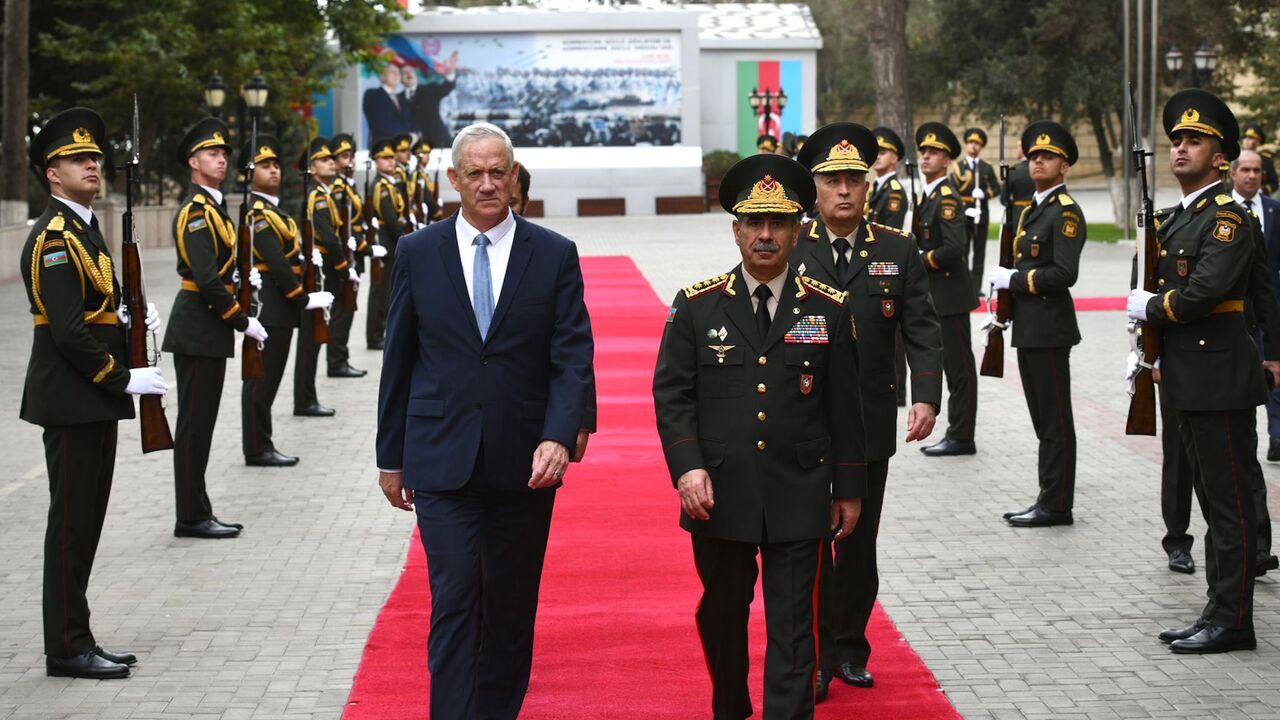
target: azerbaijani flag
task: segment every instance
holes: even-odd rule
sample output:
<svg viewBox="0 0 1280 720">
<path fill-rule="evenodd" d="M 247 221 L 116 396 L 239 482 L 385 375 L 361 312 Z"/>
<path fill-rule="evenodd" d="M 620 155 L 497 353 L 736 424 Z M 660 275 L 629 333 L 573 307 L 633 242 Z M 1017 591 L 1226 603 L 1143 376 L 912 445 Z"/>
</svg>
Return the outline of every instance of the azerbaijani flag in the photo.
<svg viewBox="0 0 1280 720">
<path fill-rule="evenodd" d="M 759 61 L 737 61 L 737 91 L 736 100 L 739 108 L 737 120 L 737 153 L 744 157 L 755 154 L 757 137 L 766 133 L 765 127 L 767 122 L 768 132 L 780 141 L 787 131 L 795 135 L 806 134 L 801 121 L 802 93 L 802 62 L 798 60 L 763 60 Z M 767 91 L 774 97 L 782 89 L 787 96 L 787 105 L 780 113 L 774 103 L 770 114 L 766 117 L 761 108 L 751 108 L 748 97 L 754 89 L 762 94 Z"/>
</svg>

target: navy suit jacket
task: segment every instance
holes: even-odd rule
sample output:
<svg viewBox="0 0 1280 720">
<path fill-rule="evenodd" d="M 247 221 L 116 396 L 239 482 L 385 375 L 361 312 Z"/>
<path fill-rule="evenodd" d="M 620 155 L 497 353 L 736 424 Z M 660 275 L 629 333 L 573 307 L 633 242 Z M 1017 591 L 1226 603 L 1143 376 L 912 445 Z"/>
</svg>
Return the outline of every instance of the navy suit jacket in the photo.
<svg viewBox="0 0 1280 720">
<path fill-rule="evenodd" d="M 593 343 L 576 245 L 564 237 L 517 216 L 510 258 L 487 338 L 481 339 L 463 274 L 455 230 L 456 215 L 401 238 L 394 265 L 379 396 L 377 442 L 377 467 L 404 470 L 404 486 L 417 491 L 444 492 L 460 488 L 470 480 L 481 447 L 484 453 L 482 483 L 493 490 L 527 491 L 533 453 L 542 440 L 555 440 L 573 452 L 592 381 Z"/>
<path fill-rule="evenodd" d="M 1273 290 L 1280 302 L 1280 201 L 1260 192 L 1255 196 L 1261 200 L 1263 219 L 1265 226 L 1263 234 L 1267 250 L 1268 270 L 1268 276 L 1271 281 Z"/>
<path fill-rule="evenodd" d="M 365 144 L 370 145 L 375 141 L 410 131 L 410 110 L 402 100 L 398 106 L 381 86 L 366 89 L 362 101 L 362 106 L 370 135 Z"/>
</svg>

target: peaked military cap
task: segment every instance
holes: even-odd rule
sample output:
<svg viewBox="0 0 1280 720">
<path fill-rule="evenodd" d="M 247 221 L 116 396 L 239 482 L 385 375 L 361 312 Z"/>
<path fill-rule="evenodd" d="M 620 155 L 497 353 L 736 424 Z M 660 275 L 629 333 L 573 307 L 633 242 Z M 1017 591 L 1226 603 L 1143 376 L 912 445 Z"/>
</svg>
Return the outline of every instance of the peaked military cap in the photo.
<svg viewBox="0 0 1280 720">
<path fill-rule="evenodd" d="M 335 157 L 345 152 L 355 152 L 356 148 L 356 144 L 352 135 L 348 133 L 341 133 L 334 136 L 330 141 L 330 150 Z"/>
<path fill-rule="evenodd" d="M 57 114 L 45 124 L 32 140 L 29 150 L 29 160 L 42 177 L 43 171 L 54 158 L 87 153 L 104 154 L 98 142 L 105 142 L 105 124 L 100 115 L 91 109 L 83 107 L 74 107 Z"/>
<path fill-rule="evenodd" d="M 973 141 L 978 142 L 985 147 L 988 141 L 988 137 L 985 131 L 980 128 L 974 127 L 964 130 L 964 142 L 967 143 Z"/>
<path fill-rule="evenodd" d="M 395 157 L 395 142 L 394 138 L 381 138 L 372 142 L 369 151 L 372 158 L 378 158 Z"/>
<path fill-rule="evenodd" d="M 816 199 L 816 188 L 810 171 L 797 161 L 778 155 L 762 154 L 748 157 L 736 162 L 723 176 L 719 192 L 720 203 L 726 211 L 735 214 L 763 214 L 796 215 L 813 206 Z"/>
<path fill-rule="evenodd" d="M 960 144 L 954 133 L 945 124 L 935 121 L 931 121 L 922 124 L 917 130 L 915 136 L 916 145 L 918 149 L 933 148 L 948 153 L 950 158 L 954 159 L 960 155 Z"/>
<path fill-rule="evenodd" d="M 255 164 L 271 159 L 280 160 L 282 154 L 279 142 L 272 134 L 258 134 L 257 148 L 252 148 L 247 140 L 242 147 L 240 153 L 241 167 L 247 167 L 251 152 L 252 159 Z"/>
<path fill-rule="evenodd" d="M 809 135 L 798 135 L 795 139 L 795 149 L 798 154 L 801 151 L 809 139 Z"/>
<path fill-rule="evenodd" d="M 330 148 L 330 143 L 326 138 L 320 137 L 316 137 L 310 143 L 303 156 L 303 162 L 308 165 L 315 160 L 321 159 L 332 158 L 333 154 Z"/>
<path fill-rule="evenodd" d="M 796 159 L 813 173 L 831 173 L 843 171 L 867 172 L 878 153 L 877 141 L 872 131 L 860 124 L 849 122 L 836 122 L 824 126 L 813 133 Z"/>
<path fill-rule="evenodd" d="M 184 166 L 190 157 L 199 150 L 210 148 L 221 147 L 229 154 L 233 151 L 226 139 L 229 134 L 227 125 L 220 119 L 213 117 L 207 117 L 198 121 L 188 129 L 181 142 L 178 149 L 178 163 Z"/>
<path fill-rule="evenodd" d="M 775 152 L 778 147 L 778 140 L 770 134 L 766 134 L 758 136 L 756 147 L 760 150 L 764 150 L 768 152 Z"/>
<path fill-rule="evenodd" d="M 399 152 L 411 150 L 412 146 L 412 136 L 408 133 L 402 133 L 394 136 L 395 150 Z"/>
<path fill-rule="evenodd" d="M 873 129 L 872 131 L 876 138 L 878 149 L 891 151 L 897 154 L 900 158 L 905 156 L 905 144 L 899 135 L 891 128 L 881 126 Z"/>
<path fill-rule="evenodd" d="M 413 144 L 412 151 L 415 155 L 432 152 L 433 148 L 430 142 L 424 138 Z"/>
<path fill-rule="evenodd" d="M 1077 146 L 1070 132 L 1063 126 L 1056 122 L 1048 120 L 1042 120 L 1030 124 L 1024 131 L 1021 137 L 1021 147 L 1025 156 L 1029 157 L 1036 152 L 1048 152 L 1056 154 L 1066 159 L 1069 165 L 1074 165 L 1078 158 Z"/>
<path fill-rule="evenodd" d="M 1255 139 L 1261 144 L 1266 143 L 1266 135 L 1262 128 L 1261 124 L 1255 121 L 1243 123 L 1242 130 L 1242 137 L 1250 137 Z"/>
<path fill-rule="evenodd" d="M 1177 92 L 1167 103 L 1163 112 L 1163 125 L 1166 133 L 1171 139 L 1177 132 L 1190 131 L 1217 138 L 1221 141 L 1225 158 L 1232 161 L 1239 155 L 1239 126 L 1234 114 L 1221 99 L 1209 92 L 1198 89 L 1188 89 Z"/>
</svg>

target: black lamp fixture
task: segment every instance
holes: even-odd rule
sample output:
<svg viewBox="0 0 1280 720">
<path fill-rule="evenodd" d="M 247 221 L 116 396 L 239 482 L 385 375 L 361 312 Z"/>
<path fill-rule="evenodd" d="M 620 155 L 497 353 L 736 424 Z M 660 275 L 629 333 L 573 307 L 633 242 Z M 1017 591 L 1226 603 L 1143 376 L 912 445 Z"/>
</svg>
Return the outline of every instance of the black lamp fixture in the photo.
<svg viewBox="0 0 1280 720">
<path fill-rule="evenodd" d="M 1212 76 L 1216 67 L 1217 53 L 1206 39 L 1192 55 L 1192 61 L 1188 68 L 1191 87 L 1198 87 L 1207 82 Z M 1185 57 L 1183 53 L 1174 46 L 1165 55 L 1165 63 L 1167 68 L 1176 81 L 1183 69 Z"/>
<path fill-rule="evenodd" d="M 269 97 L 269 89 L 259 70 L 245 84 L 241 91 L 245 104 L 250 113 L 256 116 L 261 114 L 262 110 L 266 105 Z"/>
<path fill-rule="evenodd" d="M 209 78 L 204 87 L 204 96 L 205 102 L 210 112 L 216 117 L 220 117 L 222 108 L 226 99 L 226 87 L 222 77 L 216 73 Z"/>
</svg>

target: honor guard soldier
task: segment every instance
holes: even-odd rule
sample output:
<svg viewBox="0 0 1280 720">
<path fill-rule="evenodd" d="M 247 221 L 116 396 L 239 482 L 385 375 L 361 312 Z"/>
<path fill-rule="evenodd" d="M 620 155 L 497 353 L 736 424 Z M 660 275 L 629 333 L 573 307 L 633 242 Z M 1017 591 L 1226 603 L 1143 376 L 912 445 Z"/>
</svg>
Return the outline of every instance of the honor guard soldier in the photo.
<svg viewBox="0 0 1280 720">
<path fill-rule="evenodd" d="M 351 272 L 347 273 L 346 282 L 355 282 L 357 295 L 363 254 L 369 252 L 362 226 L 362 203 L 351 182 L 355 143 L 353 136 L 344 132 L 330 139 L 330 149 L 335 161 L 335 175 L 328 187 L 332 202 L 339 219 L 337 235 L 354 261 L 347 270 L 354 271 L 356 280 L 350 280 Z M 338 378 L 364 377 L 368 374 L 366 370 L 354 368 L 350 364 L 349 340 L 355 309 L 344 302 L 344 296 L 340 291 L 335 297 L 330 316 L 330 341 L 326 344 L 327 376 Z"/>
<path fill-rule="evenodd" d="M 220 119 L 208 117 L 190 127 L 180 144 L 177 160 L 189 168 L 192 188 L 181 204 L 174 220 L 178 271 L 181 281 L 161 349 L 174 354 L 179 406 L 174 442 L 174 467 L 177 519 L 174 532 L 177 537 L 228 538 L 237 536 L 243 527 L 236 523 L 224 523 L 214 516 L 206 488 L 206 471 L 223 388 L 227 358 L 234 357 L 235 331 L 262 343 L 269 337 L 261 322 L 238 304 L 235 294 L 236 271 L 236 228 L 224 205 L 223 194 L 219 188 L 226 175 L 230 147 L 226 142 L 227 127 Z"/>
<path fill-rule="evenodd" d="M 384 281 L 373 285 L 369 294 L 366 336 L 368 349 L 379 350 L 383 349 L 383 338 L 390 291 L 390 280 L 395 259 L 395 249 L 399 239 L 408 229 L 405 213 L 408 207 L 405 197 L 396 184 L 396 152 L 394 139 L 380 139 L 371 144 L 370 151 L 373 157 L 377 174 L 370 196 L 366 202 L 371 222 L 377 221 L 379 245 L 387 251 L 383 259 L 385 267 Z"/>
<path fill-rule="evenodd" d="M 989 200 L 1000 196 L 1001 188 L 994 167 L 981 159 L 980 155 L 987 143 L 987 134 L 982 129 L 974 127 L 964 131 L 965 157 L 951 166 L 952 179 L 965 204 L 966 225 L 972 248 L 972 265 L 971 272 L 976 294 L 983 295 L 982 280 L 990 217 Z"/>
<path fill-rule="evenodd" d="M 51 497 L 44 543 L 43 624 L 46 671 L 49 676 L 107 679 L 128 677 L 136 656 L 102 650 L 90 628 L 87 588 L 102 530 L 113 478 L 119 420 L 135 417 L 131 395 L 164 394 L 168 387 L 158 368 L 128 368 L 120 295 L 110 251 L 90 205 L 102 186 L 104 123 L 95 111 L 80 107 L 64 111 L 50 119 L 31 141 L 28 158 L 37 177 L 50 193 L 47 209 L 34 223 L 22 251 L 20 267 L 35 327 L 19 417 L 42 428 Z M 159 328 L 160 318 L 151 305 L 145 322 L 152 332 Z"/>
<path fill-rule="evenodd" d="M 1160 380 L 1180 427 L 1207 526 L 1206 563 L 1209 602 L 1195 621 L 1186 628 L 1163 631 L 1158 637 L 1178 653 L 1209 653 L 1256 648 L 1252 616 L 1257 526 L 1256 510 L 1247 495 L 1260 481 L 1261 469 L 1256 458 L 1256 407 L 1266 401 L 1266 387 L 1243 311 L 1255 247 L 1245 209 L 1224 192 L 1217 166 L 1239 155 L 1238 126 L 1234 115 L 1218 97 L 1201 90 L 1183 90 L 1173 96 L 1163 110 L 1163 126 L 1171 141 L 1170 162 L 1184 198 L 1156 222 L 1161 251 L 1156 270 L 1158 293 L 1135 288 L 1129 296 L 1128 316 L 1161 330 Z"/>
<path fill-rule="evenodd" d="M 415 215 L 421 213 L 424 225 L 436 220 L 440 219 L 441 213 L 436 200 L 437 186 L 428 173 L 428 167 L 430 160 L 430 155 L 433 149 L 430 143 L 425 140 L 421 140 L 413 145 L 412 151 L 416 159 L 416 163 L 410 179 Z"/>
<path fill-rule="evenodd" d="M 252 151 L 255 167 L 252 179 L 252 209 L 254 264 L 263 282 L 258 294 L 260 309 L 258 318 L 269 333 L 262 350 L 264 378 L 244 380 L 242 390 L 243 448 L 246 464 L 252 466 L 291 466 L 297 464 L 299 458 L 279 452 L 273 443 L 271 409 L 286 368 L 294 329 L 298 327 L 303 310 L 327 307 L 334 298 L 329 292 L 305 293 L 301 281 L 304 267 L 298 225 L 279 207 L 279 191 L 282 181 L 281 151 L 277 140 L 271 135 L 259 135 L 257 149 L 245 146 L 240 153 L 245 166 Z"/>
<path fill-rule="evenodd" d="M 1070 350 L 1081 339 L 1070 289 L 1078 278 L 1080 257 L 1088 232 L 1082 209 L 1066 191 L 1066 175 L 1078 157 L 1077 145 L 1067 128 L 1048 120 L 1033 123 L 1022 134 L 1021 143 L 1036 190 L 1032 205 L 1021 211 L 1014 237 L 1014 268 L 994 267 L 989 282 L 997 290 L 1009 290 L 1013 309 L 1012 345 L 1017 349 L 1017 360 L 1024 394 L 1039 444 L 1038 461 L 1039 493 L 1035 503 L 1025 510 L 1006 513 L 1004 517 L 1012 526 L 1033 527 L 1071 524 L 1075 484 L 1076 442 L 1071 396 Z"/>
<path fill-rule="evenodd" d="M 1030 175 L 1029 162 L 1019 147 L 1019 160 L 1009 170 L 1007 182 L 1010 200 L 1015 218 L 1021 213 L 1023 209 L 1030 206 L 1036 190 Z"/>
<path fill-rule="evenodd" d="M 877 153 L 872 168 L 875 172 L 874 184 L 867 205 L 867 220 L 899 230 L 905 229 L 906 216 L 908 208 L 907 192 L 897 176 L 897 168 L 905 148 L 903 141 L 892 129 L 885 127 L 877 127 L 873 131 L 877 144 Z"/>
<path fill-rule="evenodd" d="M 402 133 L 394 137 L 396 166 L 395 167 L 396 186 L 400 192 L 406 208 L 405 214 L 409 224 L 409 231 L 416 229 L 416 221 L 412 212 L 412 203 L 411 168 L 413 139 L 410 133 Z"/>
<path fill-rule="evenodd" d="M 764 718 L 813 717 L 816 652 L 814 633 L 815 584 L 821 543 L 848 538 L 856 524 L 866 479 L 855 321 L 845 293 L 787 267 L 803 211 L 813 206 L 815 191 L 810 171 L 791 159 L 772 154 L 747 157 L 727 171 L 720 187 L 721 206 L 734 215 L 733 230 L 743 261 L 728 273 L 696 283 L 677 295 L 671 306 L 656 365 L 653 388 L 658 429 L 670 475 L 681 499 L 681 526 L 691 533 L 694 559 L 704 591 L 695 617 L 712 680 L 712 711 L 716 718 L 745 718 L 753 714 L 748 692 L 747 618 L 761 559 L 769 643 L 766 650 Z"/>
<path fill-rule="evenodd" d="M 1272 154 L 1267 150 L 1274 147 L 1266 145 L 1266 136 L 1260 124 L 1256 122 L 1248 122 L 1243 125 L 1242 130 L 1241 145 L 1242 149 L 1257 151 L 1261 158 L 1263 177 L 1261 187 L 1263 194 L 1271 197 L 1280 187 L 1280 178 L 1278 178 Z"/>
<path fill-rule="evenodd" d="M 312 263 L 319 257 L 324 289 L 336 297 L 340 294 L 342 285 L 356 273 L 345 257 L 346 242 L 338 236 L 340 222 L 336 205 L 330 194 L 329 186 L 336 174 L 336 165 L 326 139 L 318 137 L 312 140 L 300 159 L 300 166 L 309 166 L 314 182 L 305 200 L 305 212 L 313 230 L 314 248 Z M 336 415 L 336 409 L 320 404 L 316 388 L 316 375 L 320 348 L 313 330 L 313 325 L 305 320 L 301 323 L 295 358 L 293 395 L 295 416 L 312 417 L 330 417 Z M 328 321 L 331 328 L 335 322 L 331 312 Z M 346 321 L 349 329 L 350 317 Z"/>
<path fill-rule="evenodd" d="M 780 145 L 778 140 L 771 134 L 759 135 L 757 141 L 757 154 L 778 154 Z"/>
<path fill-rule="evenodd" d="M 858 525 L 845 542 L 824 543 L 819 583 L 819 662 L 815 693 L 818 703 L 826 698 L 832 676 L 857 687 L 871 687 L 874 681 L 866 666 L 871 650 L 865 631 L 878 591 L 876 540 L 886 488 L 889 458 L 896 452 L 897 392 L 893 361 L 895 339 L 901 329 L 912 372 L 913 400 L 905 442 L 922 440 L 932 432 L 941 398 L 942 347 L 938 319 L 930 300 L 928 279 L 913 238 L 901 229 L 864 220 L 863 210 L 868 189 L 868 158 L 895 158 L 883 171 L 887 188 L 899 150 L 880 147 L 886 135 L 854 123 L 837 122 L 813 132 L 797 160 L 812 171 L 816 187 L 817 218 L 802 231 L 789 260 L 796 272 L 846 293 L 858 334 L 862 415 L 866 436 L 867 482 Z M 905 204 L 905 193 L 898 188 L 899 204 Z"/>
<path fill-rule="evenodd" d="M 968 236 L 963 215 L 963 201 L 947 172 L 948 164 L 961 153 L 958 139 L 948 127 L 939 122 L 926 122 L 917 129 L 915 138 L 925 185 L 916 206 L 913 227 L 928 274 L 931 296 L 940 321 L 943 347 L 943 368 L 949 393 L 947 401 L 948 428 L 942 441 L 921 449 L 928 456 L 968 455 L 977 452 L 974 440 L 977 399 L 977 372 L 971 342 L 970 312 L 979 305 L 967 260 Z"/>
</svg>

